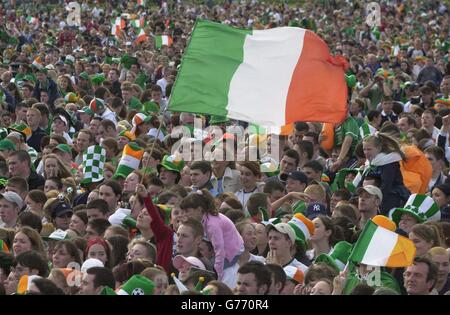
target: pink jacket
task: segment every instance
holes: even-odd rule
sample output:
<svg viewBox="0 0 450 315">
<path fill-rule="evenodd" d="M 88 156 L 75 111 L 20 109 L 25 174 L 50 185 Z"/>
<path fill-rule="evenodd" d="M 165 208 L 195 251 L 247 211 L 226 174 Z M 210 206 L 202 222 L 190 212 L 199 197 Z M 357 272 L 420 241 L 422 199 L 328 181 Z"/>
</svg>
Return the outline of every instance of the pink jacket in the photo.
<svg viewBox="0 0 450 315">
<path fill-rule="evenodd" d="M 203 217 L 202 222 L 207 238 L 211 242 L 215 252 L 215 258 L 214 267 L 218 275 L 218 280 L 222 280 L 225 260 L 226 258 L 230 262 L 239 254 L 243 248 L 243 240 L 232 221 L 220 212 L 217 216 L 206 214 Z"/>
</svg>

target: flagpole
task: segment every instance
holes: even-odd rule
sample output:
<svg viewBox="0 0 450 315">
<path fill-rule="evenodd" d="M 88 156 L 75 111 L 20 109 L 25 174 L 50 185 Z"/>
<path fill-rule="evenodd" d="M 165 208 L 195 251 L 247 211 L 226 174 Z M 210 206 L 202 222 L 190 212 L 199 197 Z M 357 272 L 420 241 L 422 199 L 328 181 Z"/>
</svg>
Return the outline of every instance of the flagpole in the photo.
<svg viewBox="0 0 450 315">
<path fill-rule="evenodd" d="M 158 127 L 156 135 L 151 147 L 149 155 L 151 156 L 154 150 L 155 145 L 158 138 L 164 119 L 163 119 L 165 115 L 167 107 L 163 110 L 161 117 L 161 120 L 158 116 L 159 123 L 159 127 Z M 150 157 L 147 162 L 143 167 L 144 171 L 147 168 L 150 161 Z M 143 175 L 140 181 L 140 184 L 143 184 L 144 180 L 144 176 Z"/>
</svg>

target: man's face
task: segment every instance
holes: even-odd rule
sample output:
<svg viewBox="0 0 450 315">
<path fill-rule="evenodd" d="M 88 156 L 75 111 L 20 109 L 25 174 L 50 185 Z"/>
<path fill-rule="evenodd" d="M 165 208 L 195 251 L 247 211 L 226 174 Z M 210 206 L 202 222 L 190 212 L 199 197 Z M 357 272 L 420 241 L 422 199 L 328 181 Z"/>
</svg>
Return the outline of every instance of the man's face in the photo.
<svg viewBox="0 0 450 315">
<path fill-rule="evenodd" d="M 408 124 L 408 120 L 407 117 L 403 117 L 399 119 L 397 125 L 402 132 L 407 132 L 412 127 Z"/>
<path fill-rule="evenodd" d="M 55 119 L 53 122 L 52 126 L 52 130 L 56 133 L 62 133 L 66 131 L 66 126 L 64 122 L 60 119 Z"/>
<path fill-rule="evenodd" d="M 375 196 L 370 194 L 365 191 L 363 191 L 359 194 L 358 203 L 358 207 L 361 213 L 369 213 L 377 210 L 379 206 L 380 203 L 378 197 Z"/>
<path fill-rule="evenodd" d="M 237 285 L 236 289 L 237 295 L 263 295 L 267 289 L 266 285 L 258 287 L 256 278 L 254 273 L 250 273 L 244 274 L 238 273 L 237 280 Z"/>
<path fill-rule="evenodd" d="M 203 173 L 201 170 L 197 169 L 192 170 L 191 168 L 190 173 L 190 178 L 192 183 L 194 187 L 202 187 L 208 182 L 210 178 L 210 174 L 209 172 Z"/>
<path fill-rule="evenodd" d="M 27 169 L 29 169 L 29 167 L 26 161 L 21 162 L 18 158 L 17 156 L 9 156 L 8 161 L 8 169 L 11 177 L 12 176 L 22 176 L 27 173 Z"/>
<path fill-rule="evenodd" d="M 427 281 L 429 269 L 426 263 L 416 263 L 411 266 L 407 267 L 406 271 L 404 273 L 404 283 L 406 291 L 410 295 L 428 295 L 430 291 L 434 284 L 433 281 Z"/>
<path fill-rule="evenodd" d="M 296 130 L 295 129 L 294 134 L 293 140 L 294 144 L 298 144 L 301 140 L 302 141 L 304 136 L 306 132 L 304 131 L 300 131 Z"/>
<path fill-rule="evenodd" d="M 80 289 L 79 294 L 82 295 L 97 295 L 100 291 L 101 287 L 97 288 L 94 287 L 94 285 L 95 275 L 88 274 L 84 274 L 83 280 L 82 280 Z"/>
<path fill-rule="evenodd" d="M 100 121 L 96 119 L 93 119 L 90 121 L 89 128 L 95 135 L 97 133 L 97 129 L 100 124 Z"/>
<path fill-rule="evenodd" d="M 40 122 L 40 117 L 36 112 L 32 110 L 28 110 L 26 116 L 27 123 L 30 127 L 34 128 L 38 126 Z"/>
<path fill-rule="evenodd" d="M 191 255 L 195 252 L 199 245 L 201 240 L 200 237 L 195 237 L 192 228 L 183 224 L 179 226 L 177 233 L 176 249 L 178 254 L 185 255 Z"/>
<path fill-rule="evenodd" d="M 168 170 L 163 167 L 161 167 L 161 169 L 159 177 L 165 186 L 169 186 L 175 184 L 176 178 L 177 178 L 177 174 L 175 172 Z"/>
<path fill-rule="evenodd" d="M 108 74 L 108 79 L 112 82 L 116 81 L 117 79 L 117 74 L 115 70 L 110 70 Z"/>
<path fill-rule="evenodd" d="M 14 225 L 15 222 L 17 218 L 19 209 L 18 208 L 16 204 L 8 201 L 7 200 L 2 198 L 1 200 L 0 198 L 0 217 L 2 221 L 8 225 Z"/>
<path fill-rule="evenodd" d="M 47 104 L 49 100 L 49 96 L 47 92 L 43 92 L 43 90 L 40 95 L 40 101 Z"/>
<path fill-rule="evenodd" d="M 102 185 L 99 190 L 99 199 L 101 199 L 105 200 L 108 204 L 109 208 L 110 211 L 114 211 L 117 207 L 117 203 L 119 198 L 114 192 L 111 187 L 104 185 Z"/>
<path fill-rule="evenodd" d="M 445 282 L 447 279 L 448 275 L 450 272 L 449 255 L 447 254 L 445 255 L 435 255 L 432 257 L 432 261 L 437 265 L 438 269 L 438 280 Z"/>
<path fill-rule="evenodd" d="M 442 169 L 441 168 L 440 160 L 439 162 L 434 155 L 430 153 L 425 153 L 426 157 L 430 163 L 434 172 L 435 171 Z"/>
<path fill-rule="evenodd" d="M 320 181 L 321 179 L 321 172 L 316 171 L 310 167 L 303 167 L 303 171 L 309 180 L 315 180 Z"/>
<path fill-rule="evenodd" d="M 16 109 L 15 114 L 16 112 L 16 121 L 21 121 L 26 122 L 27 118 L 27 114 L 28 108 L 24 106 L 21 107 Z"/>
<path fill-rule="evenodd" d="M 162 97 L 162 93 L 159 91 L 152 91 L 151 96 L 151 98 L 155 101 L 160 101 Z"/>
<path fill-rule="evenodd" d="M 90 140 L 89 134 L 88 134 L 84 132 L 80 132 L 78 135 L 77 140 L 77 144 L 79 151 L 79 152 L 83 152 L 91 145 Z"/>
<path fill-rule="evenodd" d="M 435 119 L 431 114 L 427 113 L 423 113 L 421 117 L 421 121 L 423 129 L 424 128 L 430 128 L 434 127 Z"/>
<path fill-rule="evenodd" d="M 37 80 L 41 82 L 43 82 L 47 77 L 45 73 L 40 72 L 39 71 L 36 75 Z"/>
<path fill-rule="evenodd" d="M 126 102 L 130 100 L 131 96 L 132 96 L 131 91 L 127 90 L 121 90 L 123 100 Z"/>
<path fill-rule="evenodd" d="M 24 98 L 24 99 L 28 99 L 30 98 L 32 94 L 32 90 L 31 90 L 27 87 L 22 87 L 21 92 L 22 90 L 22 94 Z"/>
<path fill-rule="evenodd" d="M 288 193 L 291 192 L 303 192 L 306 186 L 305 184 L 298 180 L 292 178 L 288 178 L 286 182 L 286 190 Z"/>
<path fill-rule="evenodd" d="M 276 252 L 282 252 L 289 251 L 291 246 L 292 246 L 292 241 L 286 237 L 286 235 L 279 232 L 273 229 L 269 231 L 268 236 L 268 242 L 270 250 Z"/>
<path fill-rule="evenodd" d="M 86 209 L 87 217 L 88 217 L 88 221 L 93 221 L 91 220 L 99 218 L 103 218 L 107 219 L 102 213 L 99 209 L 95 208 L 88 208 L 90 209 Z"/>
<path fill-rule="evenodd" d="M 393 106 L 393 102 L 391 101 L 383 101 L 382 104 L 382 109 L 383 109 L 385 113 L 390 114 L 392 111 Z"/>
<path fill-rule="evenodd" d="M 296 170 L 297 166 L 296 161 L 294 158 L 289 157 L 285 155 L 282 159 L 280 163 L 280 173 L 282 173 L 286 174 Z"/>
</svg>

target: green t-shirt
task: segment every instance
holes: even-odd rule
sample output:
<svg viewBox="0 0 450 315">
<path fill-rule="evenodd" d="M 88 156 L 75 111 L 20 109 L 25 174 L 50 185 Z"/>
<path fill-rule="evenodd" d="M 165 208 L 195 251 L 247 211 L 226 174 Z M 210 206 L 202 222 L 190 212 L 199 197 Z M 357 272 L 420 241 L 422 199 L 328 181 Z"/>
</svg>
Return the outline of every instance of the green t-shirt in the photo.
<svg viewBox="0 0 450 315">
<path fill-rule="evenodd" d="M 343 143 L 345 136 L 350 135 L 353 139 L 350 151 L 353 152 L 355 147 L 358 142 L 360 138 L 359 133 L 359 128 L 358 124 L 354 118 L 350 116 L 349 116 L 342 124 L 335 128 L 334 143 L 335 146 L 341 146 Z"/>
<path fill-rule="evenodd" d="M 393 276 L 387 272 L 381 271 L 380 274 L 380 285 L 373 284 L 367 281 L 359 279 L 355 273 L 352 273 L 349 275 L 343 291 L 343 295 L 349 295 L 358 284 L 363 283 L 368 284 L 376 289 L 380 287 L 384 287 L 389 288 L 395 291 L 399 294 L 401 294 L 400 286 Z M 376 278 L 371 281 L 376 282 Z"/>
</svg>

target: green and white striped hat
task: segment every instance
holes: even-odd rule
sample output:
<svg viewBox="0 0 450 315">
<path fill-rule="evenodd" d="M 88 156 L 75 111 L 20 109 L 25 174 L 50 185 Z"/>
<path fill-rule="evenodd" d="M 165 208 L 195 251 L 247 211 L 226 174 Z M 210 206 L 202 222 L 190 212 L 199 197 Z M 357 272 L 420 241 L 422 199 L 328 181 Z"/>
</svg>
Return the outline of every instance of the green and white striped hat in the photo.
<svg viewBox="0 0 450 315">
<path fill-rule="evenodd" d="M 431 197 L 425 195 L 419 194 L 412 194 L 407 201 L 403 208 L 395 208 L 390 212 L 390 218 L 398 225 L 402 215 L 405 213 L 410 215 L 417 219 L 418 223 L 422 223 L 428 221 L 435 221 L 440 220 L 441 216 L 440 210 L 438 205 L 434 201 Z"/>
<path fill-rule="evenodd" d="M 87 148 L 87 149 L 83 154 L 83 179 L 80 184 L 87 184 L 99 182 L 103 180 L 104 178 L 103 174 L 104 170 L 104 166 L 106 158 L 106 150 L 98 145 L 94 145 Z"/>
</svg>

